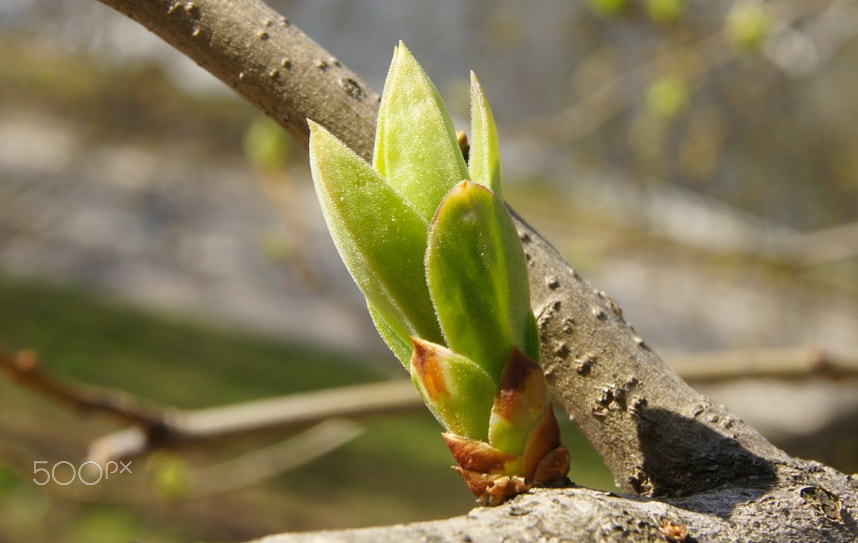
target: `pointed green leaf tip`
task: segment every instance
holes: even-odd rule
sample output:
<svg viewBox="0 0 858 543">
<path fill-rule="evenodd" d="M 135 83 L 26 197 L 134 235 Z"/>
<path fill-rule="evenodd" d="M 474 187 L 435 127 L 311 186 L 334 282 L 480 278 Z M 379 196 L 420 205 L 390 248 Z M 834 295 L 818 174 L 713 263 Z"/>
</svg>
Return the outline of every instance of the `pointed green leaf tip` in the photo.
<svg viewBox="0 0 858 543">
<path fill-rule="evenodd" d="M 320 125 L 310 122 L 310 160 L 312 176 L 325 218 L 335 244 L 347 268 L 367 300 L 377 324 L 394 352 L 407 366 L 411 349 L 404 350 L 402 344 L 410 345 L 409 336 L 416 336 L 440 342 L 441 336 L 425 281 L 424 262 L 427 222 L 368 164 Z"/>
<path fill-rule="evenodd" d="M 471 71 L 471 145 L 468 165 L 471 180 L 488 187 L 500 197 L 502 197 L 502 181 L 499 142 L 493 114 L 487 99 L 475 74 Z"/>
<path fill-rule="evenodd" d="M 504 204 L 497 195 L 482 185 L 463 181 L 451 190 L 439 208 L 430 230 L 426 258 L 427 282 L 447 346 L 455 352 L 474 360 L 498 382 L 502 371 L 513 349 L 517 347 L 533 360 L 539 360 L 539 343 L 535 320 L 530 305 L 526 260 L 513 222 Z"/>
<path fill-rule="evenodd" d="M 427 223 L 431 220 L 444 195 L 457 183 L 469 176 L 449 114 L 436 88 L 406 46 L 401 42 L 395 50 L 381 99 L 375 144 L 373 166 L 409 203 Z"/>
</svg>

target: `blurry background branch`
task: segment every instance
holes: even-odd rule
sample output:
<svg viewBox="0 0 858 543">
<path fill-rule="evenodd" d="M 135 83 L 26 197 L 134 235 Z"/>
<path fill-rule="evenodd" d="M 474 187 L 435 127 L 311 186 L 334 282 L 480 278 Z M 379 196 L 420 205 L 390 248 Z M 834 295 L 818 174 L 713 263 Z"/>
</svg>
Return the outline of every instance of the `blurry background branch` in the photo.
<svg viewBox="0 0 858 543">
<path fill-rule="evenodd" d="M 293 428 L 299 428 L 336 418 L 356 419 L 393 413 L 418 410 L 422 404 L 410 382 L 390 381 L 296 394 L 276 398 L 257 400 L 240 404 L 187 411 L 171 409 L 163 411 L 160 422 L 165 431 L 150 437 L 148 427 L 128 429 L 102 438 L 93 443 L 90 449 L 90 457 L 103 461 L 113 458 L 138 455 L 160 447 L 177 447 L 190 444 L 228 439 L 245 434 L 280 432 Z"/>
<path fill-rule="evenodd" d="M 125 423 L 130 423 L 143 428 L 152 435 L 164 434 L 167 425 L 166 416 L 157 409 L 144 405 L 137 399 L 122 392 L 81 385 L 71 385 L 46 374 L 41 368 L 37 353 L 33 351 L 22 351 L 14 354 L 0 346 L 0 366 L 11 380 L 47 396 L 54 400 L 85 412 L 95 412 L 107 414 Z"/>
<path fill-rule="evenodd" d="M 704 383 L 729 380 L 769 378 L 773 379 L 802 380 L 814 378 L 826 378 L 837 379 L 858 377 L 858 352 L 844 353 L 836 353 L 814 348 L 798 348 L 794 349 L 753 349 L 680 355 L 666 355 L 666 360 L 685 380 L 695 383 Z"/>
<path fill-rule="evenodd" d="M 598 89 L 587 95 L 566 110 L 548 118 L 528 121 L 523 128 L 529 137 L 545 142 L 552 142 L 565 146 L 591 134 L 619 115 L 640 102 L 642 97 L 624 92 L 626 87 L 632 82 L 640 79 L 651 80 L 669 71 L 669 67 L 673 66 L 691 54 L 697 55 L 703 61 L 693 64 L 693 71 L 683 74 L 688 83 L 734 59 L 736 55 L 729 47 L 729 41 L 719 32 L 694 44 L 671 51 L 621 74 Z"/>
<path fill-rule="evenodd" d="M 792 247 L 787 249 L 788 259 L 803 267 L 821 266 L 858 257 L 858 221 L 805 234 L 797 238 Z"/>
<path fill-rule="evenodd" d="M 188 489 L 181 499 L 199 499 L 230 492 L 256 484 L 300 467 L 326 454 L 358 437 L 364 430 L 359 424 L 345 418 L 328 418 L 273 445 L 256 448 L 235 458 L 204 466 L 187 466 Z M 90 456 L 105 453 L 110 454 L 110 448 L 106 437 L 104 442 L 94 443 L 90 450 Z M 98 451 L 99 444 L 106 446 L 104 451 Z"/>
<path fill-rule="evenodd" d="M 191 410 L 153 406 L 134 396 L 121 391 L 65 382 L 45 373 L 39 364 L 36 352 L 22 351 L 15 355 L 0 349 L 0 366 L 12 381 L 80 411 L 102 414 L 132 426 L 92 441 L 87 458 L 103 464 L 111 460 L 134 458 L 162 449 L 175 449 L 202 443 L 211 443 L 245 435 L 278 433 L 339 419 L 356 419 L 400 412 L 419 412 L 423 405 L 410 380 L 398 380 L 315 391 L 210 408 Z M 789 380 L 814 378 L 835 379 L 858 377 L 858 353 L 836 354 L 813 348 L 802 349 L 748 350 L 667 356 L 668 364 L 686 380 L 693 383 L 721 382 L 730 380 L 768 378 Z M 328 451 L 333 433 L 323 429 L 343 426 L 342 436 L 353 435 L 356 427 L 341 422 L 313 430 L 310 435 L 318 435 L 325 441 L 318 449 Z"/>
<path fill-rule="evenodd" d="M 359 418 L 421 409 L 422 403 L 410 381 L 392 381 L 304 393 L 206 409 L 186 410 L 145 406 L 140 399 L 119 391 L 62 382 L 40 370 L 35 353 L 24 351 L 15 356 L 4 350 L 0 354 L 0 365 L 13 381 L 81 411 L 105 414 L 134 426 L 103 437 L 90 444 L 89 458 L 100 463 L 142 455 L 161 448 L 174 448 L 234 438 L 242 435 L 281 432 L 339 418 Z M 348 430 L 343 435 L 351 435 L 354 431 Z"/>
</svg>

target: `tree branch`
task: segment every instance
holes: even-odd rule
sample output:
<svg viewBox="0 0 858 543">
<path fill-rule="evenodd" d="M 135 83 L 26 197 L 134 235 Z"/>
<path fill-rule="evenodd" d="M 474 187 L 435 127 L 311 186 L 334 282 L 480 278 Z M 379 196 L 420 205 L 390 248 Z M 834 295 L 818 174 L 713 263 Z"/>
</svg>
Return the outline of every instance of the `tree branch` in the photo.
<svg viewBox="0 0 858 543">
<path fill-rule="evenodd" d="M 51 398 L 79 410 L 105 413 L 123 422 L 146 428 L 155 435 L 163 430 L 165 416 L 156 409 L 146 406 L 130 395 L 114 390 L 105 390 L 77 385 L 71 385 L 58 380 L 44 373 L 41 368 L 37 353 L 30 351 L 22 351 L 14 355 L 0 346 L 0 370 L 4 371 L 11 380 Z"/>
<path fill-rule="evenodd" d="M 558 402 L 575 420 L 606 461 L 621 486 L 633 492 L 676 498 L 679 510 L 661 502 L 624 498 L 595 500 L 593 491 L 542 491 L 519 498 L 507 506 L 435 523 L 331 535 L 289 536 L 268 541 L 336 539 L 375 541 L 417 539 L 496 541 L 503 538 L 506 525 L 510 539 L 529 541 L 542 539 L 575 540 L 574 530 L 583 525 L 581 541 L 667 539 L 658 529 L 662 521 L 688 525 L 690 535 L 699 541 L 766 540 L 817 541 L 822 533 L 828 541 L 854 541 L 857 536 L 858 499 L 853 480 L 826 467 L 790 458 L 721 406 L 712 405 L 683 382 L 625 322 L 617 303 L 582 280 L 551 246 L 521 220 L 520 233 L 530 264 L 532 300 L 538 315 L 544 350 L 544 367 Z M 214 74 L 304 140 L 306 116 L 320 123 L 366 158 L 372 151 L 377 95 L 312 41 L 259 1 L 176 0 L 101 0 L 145 25 Z M 720 530 L 711 530 L 712 515 L 725 520 Z M 784 522 L 784 510 L 793 516 Z"/>
<path fill-rule="evenodd" d="M 306 146 L 310 133 L 305 119 L 310 118 L 328 128 L 350 147 L 366 157 L 371 153 L 379 96 L 355 74 L 343 67 L 335 57 L 311 40 L 287 19 L 260 1 L 176 0 L 99 0 L 135 20 L 195 61 L 285 128 Z"/>
<path fill-rule="evenodd" d="M 800 541 L 803 535 L 807 541 L 835 541 L 838 536 L 834 532 L 796 529 L 790 538 L 767 539 L 767 534 L 775 533 L 784 518 L 783 511 L 772 511 L 773 501 L 761 508 L 753 501 L 754 493 L 732 489 L 721 489 L 704 496 L 711 509 L 700 510 L 700 498 L 687 498 L 667 503 L 644 499 L 630 499 L 613 493 L 579 488 L 556 490 L 536 489 L 513 500 L 505 507 L 475 509 L 466 515 L 443 520 L 355 530 L 280 534 L 259 539 L 256 543 L 314 543 L 318 542 L 379 543 L 399 543 L 405 541 L 461 541 L 493 543 L 499 541 L 534 542 L 538 541 L 642 543 L 663 542 L 669 543 L 767 541 Z M 776 495 L 790 505 L 790 520 L 796 527 L 814 524 L 814 506 L 829 497 L 816 491 L 806 491 L 804 497 L 778 491 Z M 834 539 L 825 539 L 830 534 Z"/>
<path fill-rule="evenodd" d="M 358 419 L 385 414 L 420 410 L 422 402 L 410 382 L 397 380 L 300 393 L 286 396 L 196 410 L 167 409 L 157 415 L 157 433 L 153 434 L 149 425 L 130 428 L 102 437 L 91 445 L 89 457 L 100 462 L 140 455 L 161 447 L 180 447 L 198 443 L 225 440 L 241 435 L 272 432 L 303 427 L 336 418 Z"/>
</svg>

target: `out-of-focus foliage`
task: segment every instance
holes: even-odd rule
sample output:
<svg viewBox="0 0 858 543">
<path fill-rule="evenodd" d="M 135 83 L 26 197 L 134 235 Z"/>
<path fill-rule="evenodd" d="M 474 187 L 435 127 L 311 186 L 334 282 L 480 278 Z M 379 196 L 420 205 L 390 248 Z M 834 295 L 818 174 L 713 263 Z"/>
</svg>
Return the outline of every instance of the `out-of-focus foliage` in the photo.
<svg viewBox="0 0 858 543">
<path fill-rule="evenodd" d="M 762 6 L 755 4 L 735 6 L 729 13 L 726 20 L 726 33 L 730 40 L 738 47 L 753 52 L 759 51 L 767 38 L 771 24 L 770 16 Z"/>
<path fill-rule="evenodd" d="M 188 462 L 180 456 L 167 453 L 158 453 L 147 459 L 146 470 L 149 474 L 154 492 L 160 498 L 166 501 L 178 501 L 187 496 L 189 492 L 189 469 Z"/>
<path fill-rule="evenodd" d="M 627 0 L 588 0 L 587 4 L 594 13 L 605 16 L 611 16 L 616 15 L 623 11 L 627 6 Z"/>
<path fill-rule="evenodd" d="M 255 169 L 261 173 L 271 175 L 282 174 L 286 168 L 289 162 L 290 153 L 294 140 L 283 128 L 268 117 L 260 115 L 255 118 L 245 134 L 244 143 L 245 153 Z"/>
<path fill-rule="evenodd" d="M 669 23 L 678 19 L 681 15 L 684 8 L 685 0 L 646 0 L 646 6 L 649 16 L 655 21 L 661 23 Z"/>
<path fill-rule="evenodd" d="M 667 118 L 671 118 L 679 114 L 686 105 L 689 98 L 689 91 L 686 84 L 677 77 L 667 76 L 653 82 L 648 88 L 646 98 L 646 105 L 648 113 Z"/>
<path fill-rule="evenodd" d="M 858 110 L 852 97 L 858 96 L 858 78 L 852 68 L 858 56 L 854 35 L 858 32 L 858 6 L 849 2 L 752 2 L 651 0 L 644 2 L 589 2 L 590 14 L 571 18 L 570 33 L 586 54 L 570 63 L 572 87 L 568 98 L 571 114 L 549 125 L 552 139 L 573 147 L 580 161 L 621 171 L 645 186 L 670 185 L 686 187 L 779 223 L 803 229 L 814 229 L 854 220 L 858 206 L 857 171 L 853 157 L 858 139 Z"/>
</svg>

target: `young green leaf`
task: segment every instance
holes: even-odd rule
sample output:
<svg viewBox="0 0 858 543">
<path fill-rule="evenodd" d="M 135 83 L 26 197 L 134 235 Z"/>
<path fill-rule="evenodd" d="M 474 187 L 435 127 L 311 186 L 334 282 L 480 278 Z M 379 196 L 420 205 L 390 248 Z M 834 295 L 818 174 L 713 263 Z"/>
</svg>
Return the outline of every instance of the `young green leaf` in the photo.
<svg viewBox="0 0 858 543">
<path fill-rule="evenodd" d="M 471 142 L 468 165 L 471 180 L 488 187 L 502 199 L 502 181 L 499 142 L 493 114 L 487 99 L 475 74 L 471 71 Z"/>
<path fill-rule="evenodd" d="M 426 221 L 369 165 L 321 126 L 311 122 L 310 151 L 311 168 L 316 189 L 330 231 L 341 257 L 372 308 L 383 318 L 393 336 L 405 338 L 415 335 L 440 342 L 441 336 L 424 277 L 424 260 L 427 226 Z"/>
<path fill-rule="evenodd" d="M 401 42 L 396 49 L 384 87 L 379 113 L 375 144 L 373 166 L 412 206 L 427 222 L 431 220 L 444 195 L 457 183 L 469 176 L 449 114 L 437 90 L 405 45 Z"/>
<path fill-rule="evenodd" d="M 371 302 L 367 301 L 367 306 L 372 320 L 379 334 L 394 354 L 408 370 L 409 367 L 413 349 L 410 337 L 402 326 L 398 326 L 391 325 L 383 315 Z"/>
<path fill-rule="evenodd" d="M 440 325 L 449 348 L 477 362 L 498 382 L 512 350 L 517 347 L 534 360 L 539 360 L 538 335 L 530 304 L 526 262 L 515 227 L 503 202 L 489 189 L 479 184 L 463 181 L 451 190 L 442 203 L 430 229 L 426 258 L 427 280 Z"/>
<path fill-rule="evenodd" d="M 413 337 L 413 355 L 410 366 L 413 380 L 425 402 L 436 418 L 447 430 L 461 436 L 484 441 L 488 439 L 489 423 L 496 386 L 491 377 L 475 362 L 450 350 L 443 346 Z"/>
</svg>

